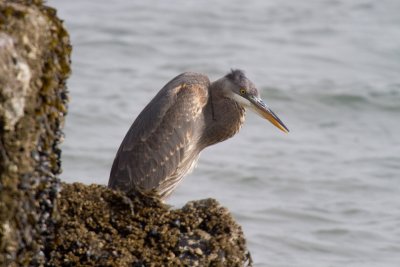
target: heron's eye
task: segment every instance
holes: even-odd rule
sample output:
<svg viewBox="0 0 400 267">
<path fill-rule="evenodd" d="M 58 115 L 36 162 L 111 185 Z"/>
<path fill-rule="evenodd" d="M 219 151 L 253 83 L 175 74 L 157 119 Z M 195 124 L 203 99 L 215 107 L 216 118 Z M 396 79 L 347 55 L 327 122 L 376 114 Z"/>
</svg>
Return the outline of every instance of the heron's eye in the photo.
<svg viewBox="0 0 400 267">
<path fill-rule="evenodd" d="M 240 94 L 243 95 L 247 92 L 246 91 L 243 87 L 241 90 L 240 88 Z"/>
</svg>

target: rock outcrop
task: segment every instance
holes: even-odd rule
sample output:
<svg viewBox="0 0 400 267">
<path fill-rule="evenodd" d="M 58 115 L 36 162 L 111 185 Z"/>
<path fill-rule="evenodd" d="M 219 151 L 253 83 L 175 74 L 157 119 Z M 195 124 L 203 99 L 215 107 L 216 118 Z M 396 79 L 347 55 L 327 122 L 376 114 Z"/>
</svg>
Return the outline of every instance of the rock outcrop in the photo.
<svg viewBox="0 0 400 267">
<path fill-rule="evenodd" d="M 70 62 L 69 58 L 71 50 L 68 35 L 58 18 L 54 9 L 42 5 L 40 1 L 2 1 L 0 3 L 0 265 L 23 266 L 45 264 L 45 244 L 53 239 L 54 231 L 52 222 L 55 199 L 58 195 L 59 183 L 55 176 L 60 173 L 60 150 L 58 145 L 62 139 L 62 127 L 67 109 L 67 94 L 65 82 L 70 73 Z"/>
<path fill-rule="evenodd" d="M 241 227 L 235 222 L 227 209 L 220 206 L 217 201 L 210 199 L 190 202 L 181 209 L 173 210 L 152 196 L 128 194 L 111 190 L 102 185 L 65 184 L 56 179 L 61 171 L 61 152 L 59 145 L 63 138 L 62 128 L 67 111 L 68 97 L 65 83 L 70 73 L 70 57 L 71 49 L 68 34 L 52 8 L 46 6 L 39 0 L 0 0 L 0 266 L 210 266 L 235 266 L 252 265 Z"/>
<path fill-rule="evenodd" d="M 250 260 L 241 228 L 233 219 L 228 210 L 220 206 L 216 200 L 211 199 L 189 202 L 181 209 L 173 210 L 155 198 L 142 195 L 131 195 L 109 189 L 99 185 L 64 184 L 58 203 L 59 211 L 62 216 L 58 222 L 56 236 L 51 248 L 50 264 L 57 266 L 63 265 L 74 266 L 81 264 L 87 266 L 239 266 L 243 266 Z"/>
</svg>

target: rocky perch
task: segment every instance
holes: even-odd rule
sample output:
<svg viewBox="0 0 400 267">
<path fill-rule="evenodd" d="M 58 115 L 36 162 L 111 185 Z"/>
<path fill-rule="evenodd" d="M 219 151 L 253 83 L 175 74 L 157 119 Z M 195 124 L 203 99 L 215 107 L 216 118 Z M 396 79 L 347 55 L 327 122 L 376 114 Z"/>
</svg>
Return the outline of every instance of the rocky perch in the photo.
<svg viewBox="0 0 400 267">
<path fill-rule="evenodd" d="M 154 197 L 117 192 L 100 185 L 67 184 L 60 182 L 57 178 L 61 171 L 61 152 L 59 145 L 63 137 L 62 128 L 67 110 L 68 96 L 65 83 L 70 73 L 70 58 L 71 48 L 68 34 L 53 9 L 44 5 L 41 0 L 0 0 L 0 266 L 211 266 L 251 266 L 251 260 L 241 228 L 234 220 L 227 209 L 220 206 L 216 200 L 210 199 L 189 202 L 182 209 L 173 210 Z"/>
</svg>

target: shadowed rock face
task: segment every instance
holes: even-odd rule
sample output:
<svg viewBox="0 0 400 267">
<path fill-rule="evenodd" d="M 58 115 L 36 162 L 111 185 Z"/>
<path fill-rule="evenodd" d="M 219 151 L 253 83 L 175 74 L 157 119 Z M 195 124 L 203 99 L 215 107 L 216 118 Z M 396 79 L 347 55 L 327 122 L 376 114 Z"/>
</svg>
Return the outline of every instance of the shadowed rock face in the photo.
<svg viewBox="0 0 400 267">
<path fill-rule="evenodd" d="M 0 266 L 182 266 L 242 266 L 251 263 L 241 228 L 235 222 L 227 210 L 211 199 L 190 202 L 181 209 L 173 210 L 150 196 L 128 194 L 111 190 L 101 185 L 63 184 L 56 177 L 61 171 L 61 151 L 58 146 L 63 137 L 62 128 L 67 110 L 68 97 L 65 82 L 70 73 L 70 58 L 71 48 L 68 35 L 54 9 L 45 6 L 38 0 L 0 1 Z"/>
<path fill-rule="evenodd" d="M 0 1 L 0 265 L 13 263 L 20 266 L 37 265 L 45 261 L 45 243 L 53 237 L 52 223 L 53 219 L 54 200 L 58 192 L 58 181 L 53 177 L 60 173 L 60 150 L 58 145 L 62 137 L 61 128 L 67 108 L 67 99 L 65 81 L 70 72 L 69 65 L 70 48 L 68 36 L 59 19 L 55 17 L 55 10 L 41 5 L 41 1 Z"/>
</svg>

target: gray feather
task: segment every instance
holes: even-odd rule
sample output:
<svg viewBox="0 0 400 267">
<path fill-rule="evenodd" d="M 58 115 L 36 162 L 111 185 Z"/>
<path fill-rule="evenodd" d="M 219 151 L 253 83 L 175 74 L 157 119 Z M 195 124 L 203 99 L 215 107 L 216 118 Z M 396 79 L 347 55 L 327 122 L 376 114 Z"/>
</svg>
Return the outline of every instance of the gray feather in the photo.
<svg viewBox="0 0 400 267">
<path fill-rule="evenodd" d="M 190 148 L 188 136 L 192 136 L 199 125 L 197 121 L 201 115 L 200 111 L 206 105 L 210 81 L 206 76 L 195 73 L 183 73 L 166 84 L 138 116 L 127 133 L 119 149 L 111 170 L 109 183 L 109 187 L 116 188 L 125 191 L 130 189 L 163 191 L 163 188 L 172 187 L 169 178 L 180 179 L 190 170 L 181 169 L 180 165 L 183 161 L 196 156 L 199 152 L 194 153 Z"/>
</svg>

